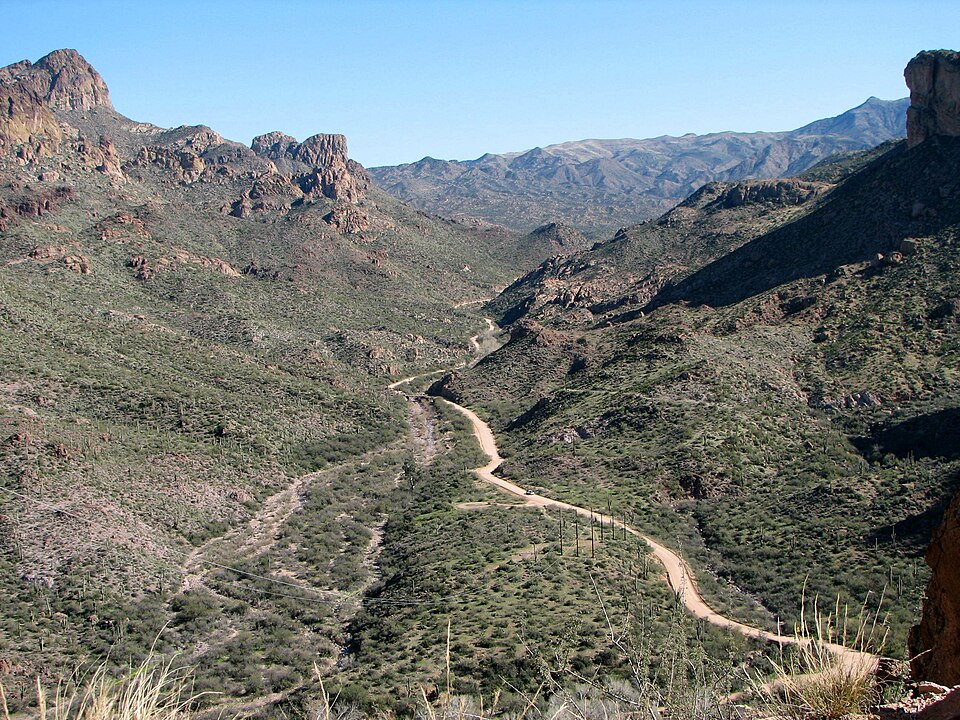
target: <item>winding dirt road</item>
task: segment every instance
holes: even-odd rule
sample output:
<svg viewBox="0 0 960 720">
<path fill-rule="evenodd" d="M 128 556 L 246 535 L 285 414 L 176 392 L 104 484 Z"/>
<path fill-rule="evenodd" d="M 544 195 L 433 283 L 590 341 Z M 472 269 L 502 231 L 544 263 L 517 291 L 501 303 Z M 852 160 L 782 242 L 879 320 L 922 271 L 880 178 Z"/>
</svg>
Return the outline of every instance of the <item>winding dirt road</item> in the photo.
<svg viewBox="0 0 960 720">
<path fill-rule="evenodd" d="M 494 474 L 503 461 L 499 454 L 494 435 L 489 425 L 468 408 L 443 398 L 436 398 L 469 419 L 482 450 L 489 458 L 486 465 L 472 469 L 478 478 L 506 493 L 523 500 L 525 505 L 542 508 L 559 508 L 617 527 L 645 542 L 665 569 L 668 583 L 686 609 L 694 616 L 718 627 L 752 638 L 783 644 L 798 644 L 806 642 L 793 636 L 785 636 L 745 624 L 723 616 L 709 605 L 699 592 L 694 575 L 686 561 L 673 551 L 621 521 L 602 513 L 537 494 Z M 850 667 L 874 667 L 878 660 L 877 656 L 848 648 L 838 644 L 826 643 L 825 647 L 842 657 L 844 665 Z M 389 385 L 390 389 L 396 390 L 403 384 L 419 378 L 439 374 L 442 370 L 406 378 Z M 472 347 L 479 348 L 476 335 L 470 339 Z M 489 318 L 485 318 L 490 328 L 494 327 Z"/>
</svg>

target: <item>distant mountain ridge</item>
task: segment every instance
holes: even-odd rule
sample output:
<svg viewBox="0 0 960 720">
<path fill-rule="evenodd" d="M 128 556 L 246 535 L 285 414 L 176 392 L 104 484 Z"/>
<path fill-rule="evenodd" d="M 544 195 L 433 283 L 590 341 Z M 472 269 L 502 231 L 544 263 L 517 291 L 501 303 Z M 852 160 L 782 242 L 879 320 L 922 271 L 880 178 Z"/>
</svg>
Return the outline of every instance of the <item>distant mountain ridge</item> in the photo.
<svg viewBox="0 0 960 720">
<path fill-rule="evenodd" d="M 525 232 L 550 221 L 565 222 L 585 232 L 604 232 L 656 216 L 708 182 L 783 177 L 800 173 L 833 154 L 870 148 L 884 141 L 905 136 L 907 99 L 885 101 L 872 97 L 859 106 L 837 116 L 816 121 L 790 132 L 723 132 L 704 135 L 664 136 L 647 139 L 582 140 L 557 144 L 518 153 L 486 154 L 472 161 L 446 161 L 428 157 L 411 164 L 370 168 L 369 173 L 378 186 L 423 210 L 450 218 L 474 217 Z"/>
</svg>

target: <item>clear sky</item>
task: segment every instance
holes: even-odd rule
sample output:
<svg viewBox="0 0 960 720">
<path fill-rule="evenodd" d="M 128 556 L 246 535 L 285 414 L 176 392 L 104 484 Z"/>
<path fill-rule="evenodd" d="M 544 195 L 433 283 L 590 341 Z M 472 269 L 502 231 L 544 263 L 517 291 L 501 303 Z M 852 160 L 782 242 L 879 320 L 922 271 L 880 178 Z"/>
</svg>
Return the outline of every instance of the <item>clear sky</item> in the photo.
<svg viewBox="0 0 960 720">
<path fill-rule="evenodd" d="M 187 2 L 150 0 L 100 1 L 0 0 L 4 29 L 0 49 L 0 66 L 23 59 L 34 61 L 55 48 L 75 47 L 103 74 L 118 112 L 165 127 L 203 123 L 229 138 L 247 143 L 257 134 L 279 129 L 301 139 L 321 131 L 346 133 L 352 156 L 367 166 L 415 161 L 426 155 L 448 159 L 470 159 L 487 152 L 504 152 L 587 138 L 645 137 L 731 130 L 786 130 L 848 110 L 872 95 L 888 100 L 906 96 L 902 68 L 918 50 L 960 46 L 960 1 L 783 0 L 741 1 L 512 0 L 359 0 Z"/>
</svg>

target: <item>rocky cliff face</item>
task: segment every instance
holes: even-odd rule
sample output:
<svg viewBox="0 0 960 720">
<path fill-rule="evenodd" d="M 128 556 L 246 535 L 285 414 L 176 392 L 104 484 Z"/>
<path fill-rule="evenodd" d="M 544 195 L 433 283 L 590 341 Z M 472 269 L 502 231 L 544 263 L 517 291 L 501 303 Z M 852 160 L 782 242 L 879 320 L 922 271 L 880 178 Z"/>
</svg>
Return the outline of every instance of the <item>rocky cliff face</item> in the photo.
<svg viewBox="0 0 960 720">
<path fill-rule="evenodd" d="M 363 196 L 369 187 L 370 182 L 364 168 L 348 158 L 346 137 L 339 134 L 317 134 L 300 143 L 295 138 L 276 131 L 254 138 L 250 146 L 256 154 L 273 161 L 281 172 L 299 175 L 298 183 L 305 194 L 318 193 L 328 198 L 354 202 Z"/>
<path fill-rule="evenodd" d="M 0 70 L 0 136 L 0 150 L 7 148 L 18 148 L 27 152 L 22 146 L 30 145 L 29 152 L 36 155 L 42 150 L 44 141 L 48 143 L 58 143 L 61 136 L 57 121 L 53 114 L 37 93 L 13 79 L 5 69 Z"/>
<path fill-rule="evenodd" d="M 75 50 L 61 49 L 46 55 L 34 64 L 24 61 L 0 70 L 0 81 L 14 81 L 22 88 L 34 94 L 52 108 L 62 110 L 86 110 L 101 106 L 112 108 L 108 88 L 99 73 Z"/>
<path fill-rule="evenodd" d="M 960 53 L 946 50 L 920 52 L 907 66 L 904 75 L 909 88 L 911 104 L 907 112 L 907 124 L 908 146 L 913 147 L 933 135 L 960 136 Z"/>
<path fill-rule="evenodd" d="M 960 684 L 960 493 L 956 493 L 946 512 L 944 521 L 935 534 L 926 554 L 926 560 L 933 572 L 923 605 L 921 621 L 912 631 L 910 640 L 913 672 L 916 677 L 948 685 Z M 908 65 L 904 74 L 911 93 L 911 104 L 907 117 L 908 145 L 913 147 L 934 136 L 960 136 L 960 53 L 944 50 L 920 52 Z"/>
<path fill-rule="evenodd" d="M 914 658 L 911 664 L 914 675 L 919 679 L 929 680 L 948 686 L 960 684 L 960 493 L 958 493 L 949 506 L 943 523 L 938 530 L 926 554 L 926 561 L 934 571 L 924 599 L 921 622 L 911 632 L 911 654 Z"/>
</svg>

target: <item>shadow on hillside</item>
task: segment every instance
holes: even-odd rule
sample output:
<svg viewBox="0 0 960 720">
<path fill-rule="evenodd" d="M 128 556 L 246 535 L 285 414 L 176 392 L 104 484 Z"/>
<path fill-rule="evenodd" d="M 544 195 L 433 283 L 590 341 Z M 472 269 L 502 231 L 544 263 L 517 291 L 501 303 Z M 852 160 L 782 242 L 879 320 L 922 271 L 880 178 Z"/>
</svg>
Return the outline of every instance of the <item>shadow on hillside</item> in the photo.
<svg viewBox="0 0 960 720">
<path fill-rule="evenodd" d="M 865 538 L 867 544 L 872 544 L 875 540 L 883 543 L 896 542 L 922 554 L 930 544 L 935 531 L 943 521 L 946 510 L 955 493 L 960 487 L 960 473 L 954 473 L 947 484 L 947 492 L 925 511 L 907 517 L 897 523 L 878 527 Z"/>
<path fill-rule="evenodd" d="M 909 151 L 902 142 L 842 183 L 811 213 L 760 237 L 707 265 L 675 285 L 663 289 L 642 311 L 646 313 L 666 304 L 685 302 L 695 305 L 725 306 L 736 303 L 791 281 L 828 274 L 839 266 L 866 261 L 881 253 L 897 249 L 904 237 L 934 235 L 944 227 L 960 221 L 956 176 L 960 161 L 960 138 L 934 137 Z"/>
<path fill-rule="evenodd" d="M 890 425 L 871 428 L 871 435 L 851 439 L 854 445 L 860 453 L 869 459 L 875 459 L 877 455 L 891 453 L 899 458 L 936 458 L 948 461 L 960 459 L 960 408 L 949 408 L 939 411 L 925 414 Z"/>
</svg>

